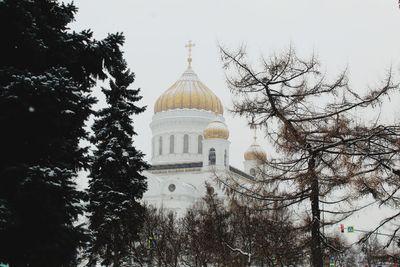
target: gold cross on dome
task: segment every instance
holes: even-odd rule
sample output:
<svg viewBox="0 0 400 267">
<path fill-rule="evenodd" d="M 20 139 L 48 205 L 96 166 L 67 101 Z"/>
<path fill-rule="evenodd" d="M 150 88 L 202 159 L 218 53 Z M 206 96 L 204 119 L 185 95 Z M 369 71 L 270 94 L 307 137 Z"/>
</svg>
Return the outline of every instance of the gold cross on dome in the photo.
<svg viewBox="0 0 400 267">
<path fill-rule="evenodd" d="M 188 59 L 189 67 L 191 67 L 192 57 L 191 58 L 192 47 L 196 46 L 195 45 L 190 39 L 188 42 L 189 43 L 184 46 L 187 48 L 188 48 Z"/>
<path fill-rule="evenodd" d="M 255 125 L 254 127 L 254 137 L 253 138 L 255 143 L 257 140 L 257 129 Z"/>
</svg>

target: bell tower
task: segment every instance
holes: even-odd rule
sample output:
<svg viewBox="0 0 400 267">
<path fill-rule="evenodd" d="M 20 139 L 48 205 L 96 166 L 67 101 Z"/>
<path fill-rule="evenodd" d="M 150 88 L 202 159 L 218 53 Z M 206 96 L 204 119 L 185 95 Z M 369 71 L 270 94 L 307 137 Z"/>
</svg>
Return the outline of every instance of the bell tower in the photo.
<svg viewBox="0 0 400 267">
<path fill-rule="evenodd" d="M 254 128 L 254 138 L 253 136 L 254 141 L 246 151 L 244 154 L 244 168 L 245 172 L 253 176 L 256 176 L 258 172 L 263 171 L 263 169 L 264 165 L 267 158 L 266 153 L 257 142 L 256 128 L 255 130 Z"/>
<path fill-rule="evenodd" d="M 203 153 L 203 168 L 208 169 L 212 168 L 221 169 L 225 169 L 229 168 L 229 149 L 230 141 L 228 140 L 229 136 L 229 131 L 226 124 L 224 122 L 222 116 L 217 115 L 215 119 L 204 129 L 203 134 L 204 138 L 203 143 L 204 152 Z"/>
</svg>

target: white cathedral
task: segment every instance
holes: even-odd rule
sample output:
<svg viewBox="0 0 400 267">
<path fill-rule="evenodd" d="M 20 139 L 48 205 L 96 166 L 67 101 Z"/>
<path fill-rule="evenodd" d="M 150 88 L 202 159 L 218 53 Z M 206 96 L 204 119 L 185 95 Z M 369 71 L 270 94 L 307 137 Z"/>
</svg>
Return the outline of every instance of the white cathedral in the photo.
<svg viewBox="0 0 400 267">
<path fill-rule="evenodd" d="M 201 82 L 191 66 L 191 49 L 192 45 L 190 41 L 187 47 L 189 48 L 188 67 L 179 79 L 158 98 L 154 106 L 154 114 L 150 125 L 152 132 L 152 152 L 151 161 L 152 167 L 144 173 L 148 180 L 148 189 L 143 198 L 145 202 L 158 208 L 163 208 L 181 215 L 197 201 L 203 198 L 206 192 L 206 181 L 214 188 L 218 194 L 222 193 L 220 187 L 214 177 L 231 177 L 242 183 L 251 183 L 261 165 L 266 160 L 266 153 L 257 143 L 255 138 L 253 143 L 244 154 L 244 172 L 229 165 L 229 130 L 223 116 L 224 108 L 219 98 L 207 87 Z"/>
</svg>

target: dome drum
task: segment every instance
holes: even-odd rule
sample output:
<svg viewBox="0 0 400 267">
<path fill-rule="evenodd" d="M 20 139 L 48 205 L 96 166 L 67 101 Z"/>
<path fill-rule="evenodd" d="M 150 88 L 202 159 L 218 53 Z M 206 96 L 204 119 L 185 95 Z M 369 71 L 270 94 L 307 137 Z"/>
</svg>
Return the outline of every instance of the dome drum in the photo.
<svg viewBox="0 0 400 267">
<path fill-rule="evenodd" d="M 177 81 L 158 98 L 154 106 L 154 115 L 150 126 L 152 130 L 152 164 L 163 164 L 193 162 L 202 161 L 203 155 L 203 143 L 204 139 L 208 138 L 217 140 L 225 144 L 229 136 L 229 132 L 223 118 L 223 107 L 219 98 L 208 88 L 200 81 L 198 77 L 189 64 L 186 70 Z"/>
</svg>

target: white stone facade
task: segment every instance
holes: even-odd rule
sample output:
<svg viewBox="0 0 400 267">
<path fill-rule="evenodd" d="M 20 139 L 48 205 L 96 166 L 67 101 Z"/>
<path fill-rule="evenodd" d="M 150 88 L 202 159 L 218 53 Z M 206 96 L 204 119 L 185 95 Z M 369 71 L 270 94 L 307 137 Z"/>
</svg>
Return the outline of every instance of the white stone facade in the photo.
<svg viewBox="0 0 400 267">
<path fill-rule="evenodd" d="M 157 100 L 153 117 L 150 125 L 152 132 L 152 144 L 151 163 L 153 167 L 144 173 L 148 179 L 148 190 L 144 196 L 144 202 L 159 208 L 163 208 L 175 212 L 179 215 L 183 215 L 187 208 L 191 207 L 194 203 L 204 197 L 206 192 L 205 183 L 210 184 L 218 194 L 223 195 L 215 179 L 216 175 L 220 177 L 233 176 L 247 182 L 251 181 L 253 177 L 229 165 L 229 130 L 224 122 L 222 104 L 216 96 L 198 80 L 197 76 L 190 67 L 182 76 L 182 77 Z M 245 162 L 247 172 L 252 162 Z M 209 134 L 204 139 L 204 131 L 206 127 Z M 200 103 L 205 109 L 199 108 Z"/>
<path fill-rule="evenodd" d="M 204 128 L 214 119 L 216 115 L 210 111 L 189 109 L 179 109 L 154 114 L 153 119 L 150 125 L 152 132 L 152 165 L 179 163 L 203 161 L 203 158 L 201 148 L 202 144 L 199 145 L 199 136 L 202 141 L 203 132 Z M 187 150 L 184 152 L 185 136 L 186 134 L 188 137 Z M 170 147 L 171 143 L 170 140 L 171 136 L 174 136 L 174 141 L 172 152 Z M 160 150 L 160 143 L 163 147 Z M 160 137 L 162 141 L 160 142 Z"/>
</svg>

